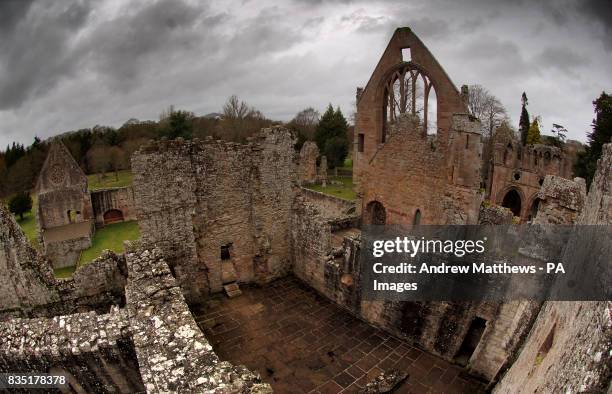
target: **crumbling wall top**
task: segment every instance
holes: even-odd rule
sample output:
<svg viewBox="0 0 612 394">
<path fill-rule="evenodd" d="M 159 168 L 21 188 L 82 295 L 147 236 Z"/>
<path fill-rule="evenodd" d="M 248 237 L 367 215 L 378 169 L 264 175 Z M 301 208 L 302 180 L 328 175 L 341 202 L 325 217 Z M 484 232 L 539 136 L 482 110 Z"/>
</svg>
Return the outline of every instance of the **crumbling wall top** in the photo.
<svg viewBox="0 0 612 394">
<path fill-rule="evenodd" d="M 190 312 L 181 291 L 162 256 L 160 249 L 147 250 L 136 242 L 128 246 L 126 257 L 129 276 L 126 292 L 127 306 L 133 339 L 143 382 L 147 392 L 257 392 L 262 393 L 271 392 L 269 385 L 261 383 L 259 377 L 242 366 L 233 366 L 227 362 L 221 362 L 197 325 Z"/>
</svg>

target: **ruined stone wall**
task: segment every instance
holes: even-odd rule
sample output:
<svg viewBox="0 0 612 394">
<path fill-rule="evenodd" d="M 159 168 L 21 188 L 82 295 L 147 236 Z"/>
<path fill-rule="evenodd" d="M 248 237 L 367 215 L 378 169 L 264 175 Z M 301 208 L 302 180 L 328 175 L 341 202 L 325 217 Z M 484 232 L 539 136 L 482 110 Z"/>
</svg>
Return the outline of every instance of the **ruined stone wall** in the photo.
<svg viewBox="0 0 612 394">
<path fill-rule="evenodd" d="M 575 223 L 578 216 L 583 209 L 586 197 L 586 184 L 583 178 L 576 178 L 572 181 L 558 176 L 547 175 L 538 194 L 539 201 L 537 213 L 533 221 L 534 224 L 539 224 L 543 225 L 552 224 L 570 224 Z"/>
<path fill-rule="evenodd" d="M 502 377 L 494 392 L 499 393 L 563 392 L 609 392 L 612 360 L 610 353 L 612 346 L 612 305 L 608 300 L 596 302 L 545 302 L 539 313 L 526 341 L 516 359 Z M 612 172 L 612 144 L 606 144 L 604 148 L 596 173 L 585 202 L 584 208 L 578 217 L 578 224 L 610 225 L 612 216 Z M 571 258 L 571 244 L 576 241 L 570 238 L 567 255 L 563 258 Z M 581 193 L 578 186 L 577 194 Z"/>
<path fill-rule="evenodd" d="M 60 297 L 58 292 L 54 287 L 56 283 L 51 267 L 31 246 L 12 215 L 0 205 L 0 317 L 13 314 L 20 317 L 22 308 L 31 308 L 39 305 L 57 302 Z"/>
<path fill-rule="evenodd" d="M 243 366 L 233 366 L 228 362 L 220 361 L 190 313 L 181 290 L 162 256 L 161 250 L 140 248 L 135 244 L 128 248 L 126 256 L 129 279 L 126 288 L 126 297 L 130 326 L 141 375 L 146 391 L 150 393 L 181 392 L 213 392 L 270 393 L 271 389 L 268 384 L 261 383 L 259 376 L 251 372 Z"/>
<path fill-rule="evenodd" d="M 137 152 L 132 158 L 137 215 L 143 240 L 157 244 L 163 249 L 190 302 L 195 302 L 210 291 L 220 291 L 223 283 L 222 276 L 221 247 L 229 247 L 230 259 L 240 281 L 262 283 L 285 274 L 290 268 L 289 222 L 295 182 L 297 181 L 292 137 L 289 131 L 281 128 L 264 129 L 246 145 L 219 141 L 164 141 L 153 143 Z"/>
<path fill-rule="evenodd" d="M 301 149 L 299 156 L 299 162 L 298 175 L 300 184 L 312 184 L 317 182 L 317 161 L 319 154 L 318 148 L 315 142 L 311 141 L 305 141 Z"/>
<path fill-rule="evenodd" d="M 111 392 L 128 393 L 139 392 L 144 389 L 138 370 L 138 365 L 129 334 L 129 323 L 126 311 L 115 308 L 107 314 L 98 315 L 94 312 L 73 314 L 66 316 L 57 316 L 53 318 L 16 319 L 0 322 L 0 335 L 3 344 L 0 348 L 0 372 L 44 372 L 67 375 L 71 392 L 84 393 L 98 393 Z"/>
<path fill-rule="evenodd" d="M 91 192 L 91 199 L 96 226 L 103 226 L 105 223 L 104 214 L 111 210 L 117 210 L 121 211 L 124 221 L 136 220 L 136 215 L 134 203 L 134 191 L 132 186 L 125 187 L 99 190 Z"/>
</svg>

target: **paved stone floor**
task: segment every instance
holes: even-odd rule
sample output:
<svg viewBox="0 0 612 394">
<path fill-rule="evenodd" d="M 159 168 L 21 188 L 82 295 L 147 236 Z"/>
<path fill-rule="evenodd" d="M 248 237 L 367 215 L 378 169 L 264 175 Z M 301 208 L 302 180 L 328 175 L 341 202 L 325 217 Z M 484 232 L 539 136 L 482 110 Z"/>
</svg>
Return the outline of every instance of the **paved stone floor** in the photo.
<svg viewBox="0 0 612 394">
<path fill-rule="evenodd" d="M 355 318 L 292 277 L 286 277 L 262 288 L 242 286 L 243 295 L 229 300 L 223 295 L 216 296 L 200 309 L 194 312 L 196 319 L 222 360 L 244 365 L 259 372 L 264 380 L 270 383 L 276 393 L 348 393 L 357 392 L 368 382 L 384 370 L 399 369 L 408 372 L 408 377 L 395 393 L 474 393 L 483 392 L 481 385 L 461 372 L 460 368 L 432 355 L 423 352 L 394 337 Z"/>
</svg>

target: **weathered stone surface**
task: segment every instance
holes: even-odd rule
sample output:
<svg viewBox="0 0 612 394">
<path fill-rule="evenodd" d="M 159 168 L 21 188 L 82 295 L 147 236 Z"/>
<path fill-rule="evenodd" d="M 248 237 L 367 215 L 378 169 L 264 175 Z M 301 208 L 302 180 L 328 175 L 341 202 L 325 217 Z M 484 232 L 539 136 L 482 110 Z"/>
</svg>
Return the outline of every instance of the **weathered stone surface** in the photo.
<svg viewBox="0 0 612 394">
<path fill-rule="evenodd" d="M 365 387 L 361 391 L 361 393 L 373 394 L 382 393 L 387 393 L 391 392 L 407 378 L 408 374 L 404 372 L 397 370 L 391 370 L 389 371 L 384 371 L 371 381 L 367 383 Z"/>
<path fill-rule="evenodd" d="M 80 313 L 64 316 L 57 316 L 52 318 L 16 319 L 0 322 L 0 335 L 2 342 L 0 349 L 0 372 L 25 372 L 46 371 L 67 376 L 71 385 L 82 392 L 100 393 L 105 392 L 134 392 L 143 390 L 133 349 L 129 339 L 127 312 L 114 307 L 108 314 L 98 315 L 94 312 Z"/>
<path fill-rule="evenodd" d="M 495 225 L 512 224 L 513 214 L 508 208 L 502 207 L 498 205 L 489 205 L 487 206 L 483 204 L 481 207 L 479 217 L 479 224 L 486 225 Z"/>
<path fill-rule="evenodd" d="M 539 201 L 536 215 L 533 221 L 534 224 L 570 224 L 575 223 L 578 216 L 583 208 L 586 197 L 586 185 L 584 179 L 580 178 L 576 178 L 572 181 L 558 176 L 547 175 L 538 194 Z"/>
<path fill-rule="evenodd" d="M 609 390 L 612 373 L 612 305 L 608 300 L 597 302 L 545 302 L 541 309 L 525 343 L 520 353 L 495 388 L 495 393 L 568 392 L 605 392 Z M 612 174 L 610 170 L 612 162 L 612 144 L 606 144 L 582 211 L 578 219 L 578 224 L 587 225 L 612 225 L 611 205 L 612 195 Z M 560 196 L 561 202 L 557 206 L 571 211 L 574 217 L 578 206 L 577 201 L 585 201 L 580 197 L 581 182 L 575 186 L 578 191 L 575 195 Z M 564 259 L 571 256 L 572 244 L 575 240 L 570 238 Z M 545 211 L 538 211 L 538 219 Z M 559 216 L 553 211 L 554 218 Z"/>
<path fill-rule="evenodd" d="M 12 215 L 4 207 L 0 205 L 0 317 L 12 314 L 16 316 L 22 316 L 22 310 L 59 301 L 59 293 L 54 287 L 56 283 L 51 267 L 48 262 L 39 256 L 31 246 Z"/>
</svg>

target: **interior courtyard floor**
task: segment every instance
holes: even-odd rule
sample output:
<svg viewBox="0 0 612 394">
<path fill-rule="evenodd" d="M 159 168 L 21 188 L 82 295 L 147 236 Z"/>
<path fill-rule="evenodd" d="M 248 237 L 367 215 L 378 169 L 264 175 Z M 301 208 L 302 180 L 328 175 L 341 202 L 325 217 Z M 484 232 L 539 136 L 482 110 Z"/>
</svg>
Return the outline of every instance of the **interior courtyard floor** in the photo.
<svg viewBox="0 0 612 394">
<path fill-rule="evenodd" d="M 405 371 L 409 377 L 393 392 L 398 393 L 474 393 L 484 392 L 483 385 L 463 372 L 461 368 L 416 348 L 401 340 L 356 318 L 323 297 L 294 277 L 288 276 L 263 287 L 241 286 L 243 295 L 231 299 L 221 294 L 213 296 L 205 305 L 193 311 L 197 321 L 221 359 L 229 361 L 236 365 L 242 364 L 261 375 L 262 379 L 270 384 L 276 393 L 348 393 L 359 392 L 363 386 L 382 372 L 394 369 Z"/>
</svg>

